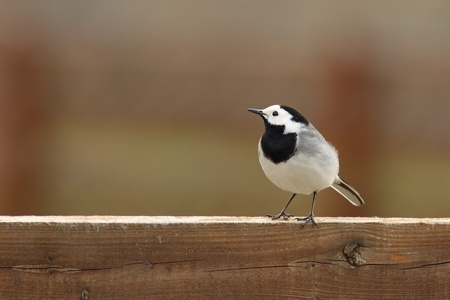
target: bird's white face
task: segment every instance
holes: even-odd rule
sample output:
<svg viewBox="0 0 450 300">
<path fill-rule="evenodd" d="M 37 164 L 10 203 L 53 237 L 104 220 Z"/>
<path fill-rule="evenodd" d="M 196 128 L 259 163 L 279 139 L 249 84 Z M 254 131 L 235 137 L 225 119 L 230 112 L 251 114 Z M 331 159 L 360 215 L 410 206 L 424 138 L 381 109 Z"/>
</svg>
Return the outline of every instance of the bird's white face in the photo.
<svg viewBox="0 0 450 300">
<path fill-rule="evenodd" d="M 272 105 L 260 111 L 264 114 L 262 116 L 267 120 L 269 124 L 276 125 L 285 126 L 284 134 L 292 133 L 296 133 L 300 132 L 303 125 L 300 123 L 292 120 L 293 116 L 287 111 L 280 107 L 280 105 Z"/>
</svg>

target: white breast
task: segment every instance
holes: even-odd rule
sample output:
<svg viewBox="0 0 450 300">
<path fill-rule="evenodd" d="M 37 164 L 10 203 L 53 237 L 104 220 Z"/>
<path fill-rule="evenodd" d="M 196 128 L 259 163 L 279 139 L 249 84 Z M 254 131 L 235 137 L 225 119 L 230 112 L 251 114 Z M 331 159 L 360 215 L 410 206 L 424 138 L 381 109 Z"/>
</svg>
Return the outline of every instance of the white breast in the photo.
<svg viewBox="0 0 450 300">
<path fill-rule="evenodd" d="M 325 147 L 328 151 L 320 151 L 317 153 L 325 153 L 328 155 L 311 155 L 311 153 L 298 153 L 287 161 L 276 164 L 265 157 L 262 151 L 260 143 L 258 147 L 259 161 L 264 172 L 270 181 L 281 189 L 292 193 L 309 194 L 331 186 L 338 174 L 339 168 L 337 153 L 332 146 L 325 142 L 317 146 L 321 147 Z"/>
</svg>

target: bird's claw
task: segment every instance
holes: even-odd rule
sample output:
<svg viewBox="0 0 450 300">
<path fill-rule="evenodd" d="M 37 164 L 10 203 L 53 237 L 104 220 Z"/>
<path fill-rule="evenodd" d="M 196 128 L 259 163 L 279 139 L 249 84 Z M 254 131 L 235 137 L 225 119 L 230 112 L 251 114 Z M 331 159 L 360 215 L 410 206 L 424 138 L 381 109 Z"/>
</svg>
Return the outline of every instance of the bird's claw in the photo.
<svg viewBox="0 0 450 300">
<path fill-rule="evenodd" d="M 280 212 L 280 213 L 276 215 L 272 215 L 268 214 L 266 216 L 272 219 L 273 220 L 274 220 L 278 219 L 283 218 L 283 220 L 287 220 L 292 217 L 294 217 L 294 215 L 288 213 L 282 212 Z"/>
<path fill-rule="evenodd" d="M 299 221 L 304 221 L 304 222 L 301 227 L 303 228 L 305 226 L 309 223 L 310 223 L 311 221 L 312 225 L 317 225 L 315 226 L 319 225 L 315 222 L 314 215 L 315 214 L 312 214 L 308 215 L 308 216 L 304 218 L 298 217 L 294 218 L 294 220 Z"/>
</svg>

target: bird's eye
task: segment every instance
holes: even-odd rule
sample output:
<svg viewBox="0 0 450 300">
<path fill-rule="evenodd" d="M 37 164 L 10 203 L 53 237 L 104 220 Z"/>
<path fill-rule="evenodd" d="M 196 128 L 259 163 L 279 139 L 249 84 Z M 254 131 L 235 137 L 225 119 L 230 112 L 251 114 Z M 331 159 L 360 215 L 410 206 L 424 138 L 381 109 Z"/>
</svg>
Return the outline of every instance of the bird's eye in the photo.
<svg viewBox="0 0 450 300">
<path fill-rule="evenodd" d="M 276 111 L 275 111 L 271 114 L 274 116 L 278 116 L 278 112 Z"/>
</svg>

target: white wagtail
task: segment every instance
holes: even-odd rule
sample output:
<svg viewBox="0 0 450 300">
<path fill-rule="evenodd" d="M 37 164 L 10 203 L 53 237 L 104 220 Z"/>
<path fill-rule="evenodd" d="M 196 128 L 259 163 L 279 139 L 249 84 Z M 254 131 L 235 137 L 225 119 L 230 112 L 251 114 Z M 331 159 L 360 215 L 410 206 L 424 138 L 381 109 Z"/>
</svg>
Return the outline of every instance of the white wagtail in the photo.
<svg viewBox="0 0 450 300">
<path fill-rule="evenodd" d="M 263 109 L 247 109 L 251 112 L 261 116 L 265 125 L 265 131 L 258 143 L 258 153 L 259 161 L 264 172 L 270 181 L 280 188 L 293 194 L 279 214 L 266 216 L 276 219 L 282 217 L 286 220 L 294 215 L 286 213 L 287 208 L 294 197 L 298 194 L 313 194 L 312 204 L 310 214 L 306 217 L 293 219 L 305 221 L 303 226 L 310 222 L 317 225 L 314 219 L 314 211 L 315 199 L 318 192 L 330 186 L 356 207 L 365 203 L 357 191 L 338 176 L 339 166 L 338 155 L 336 149 L 324 139 L 317 129 L 302 115 L 293 108 L 282 105 L 273 105 Z"/>
</svg>

